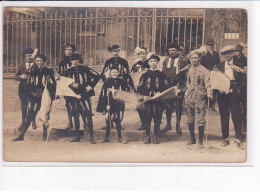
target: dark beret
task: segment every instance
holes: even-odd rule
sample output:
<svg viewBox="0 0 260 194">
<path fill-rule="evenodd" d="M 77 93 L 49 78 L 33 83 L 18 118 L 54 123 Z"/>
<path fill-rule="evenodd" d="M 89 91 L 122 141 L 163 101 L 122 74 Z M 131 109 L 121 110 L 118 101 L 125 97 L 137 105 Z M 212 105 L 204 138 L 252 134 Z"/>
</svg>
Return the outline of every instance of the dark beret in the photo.
<svg viewBox="0 0 260 194">
<path fill-rule="evenodd" d="M 22 55 L 23 54 L 24 57 L 26 54 L 31 54 L 35 51 L 31 48 L 27 48 L 23 51 Z"/>
<path fill-rule="evenodd" d="M 47 58 L 45 55 L 41 54 L 37 54 L 35 57 L 35 60 L 37 58 L 41 58 L 44 62 L 48 59 Z"/>
<path fill-rule="evenodd" d="M 108 51 L 111 52 L 113 50 L 120 49 L 119 45 L 112 45 L 114 46 L 109 47 L 111 46 L 108 46 Z"/>
<path fill-rule="evenodd" d="M 80 54 L 76 53 L 75 53 L 70 57 L 70 61 L 75 60 L 82 60 L 82 56 Z"/>
<path fill-rule="evenodd" d="M 149 62 L 151 59 L 156 59 L 159 63 L 160 59 L 157 55 L 152 54 L 154 55 L 151 55 L 148 59 Z"/>
<path fill-rule="evenodd" d="M 66 48 L 71 47 L 73 52 L 77 51 L 76 50 L 76 46 L 72 44 L 68 43 L 66 45 L 65 44 L 63 48 L 65 51 Z"/>
<path fill-rule="evenodd" d="M 169 43 L 167 48 L 169 49 L 172 48 L 177 48 L 175 49 L 180 50 L 180 46 L 176 43 L 172 42 L 173 43 Z"/>
</svg>

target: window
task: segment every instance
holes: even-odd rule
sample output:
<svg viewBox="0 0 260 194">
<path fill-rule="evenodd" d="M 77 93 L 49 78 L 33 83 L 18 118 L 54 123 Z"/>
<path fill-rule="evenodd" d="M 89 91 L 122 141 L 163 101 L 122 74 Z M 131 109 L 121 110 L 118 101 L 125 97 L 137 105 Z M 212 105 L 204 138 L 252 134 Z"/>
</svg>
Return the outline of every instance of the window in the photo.
<svg viewBox="0 0 260 194">
<path fill-rule="evenodd" d="M 239 27 L 237 23 L 224 23 L 224 39 L 231 40 L 238 40 L 239 38 Z"/>
</svg>

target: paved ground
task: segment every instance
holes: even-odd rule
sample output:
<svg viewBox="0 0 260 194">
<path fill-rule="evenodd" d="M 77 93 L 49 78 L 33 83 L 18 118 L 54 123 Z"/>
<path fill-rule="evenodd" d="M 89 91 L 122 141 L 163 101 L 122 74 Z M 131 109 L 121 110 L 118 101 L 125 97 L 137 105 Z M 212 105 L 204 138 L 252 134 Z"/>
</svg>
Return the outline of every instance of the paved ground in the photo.
<svg viewBox="0 0 260 194">
<path fill-rule="evenodd" d="M 56 112 L 53 123 L 53 129 L 50 135 L 50 141 L 46 143 L 42 141 L 42 129 L 38 120 L 38 130 L 29 129 L 25 136 L 25 141 L 21 142 L 14 142 L 10 141 L 15 137 L 15 127 L 19 124 L 21 116 L 21 112 L 4 112 L 4 133 L 3 137 L 4 147 L 4 161 L 28 161 L 32 162 L 36 161 L 41 162 L 47 161 L 52 162 L 129 162 L 162 162 L 169 163 L 182 162 L 246 162 L 246 150 L 240 150 L 234 142 L 234 130 L 231 124 L 231 144 L 225 148 L 220 147 L 220 143 L 221 137 L 219 115 L 210 111 L 209 122 L 209 132 L 208 145 L 203 149 L 199 149 L 197 145 L 189 146 L 185 144 L 189 137 L 186 124 L 185 126 L 186 117 L 184 114 L 181 125 L 185 134 L 181 136 L 177 136 L 174 130 L 161 135 L 160 140 L 160 144 L 156 145 L 152 144 L 148 145 L 144 145 L 142 140 L 143 136 L 143 132 L 137 132 L 136 130 L 140 125 L 137 113 L 133 111 L 126 111 L 125 115 L 125 119 L 122 124 L 125 129 L 123 133 L 123 138 L 129 143 L 125 144 L 120 144 L 116 142 L 116 131 L 113 130 L 111 143 L 102 144 L 101 141 L 104 137 L 104 131 L 100 129 L 105 125 L 104 116 L 95 112 L 94 121 L 95 138 L 98 144 L 92 145 L 88 142 L 88 138 L 84 138 L 80 143 L 71 143 L 70 141 L 73 137 L 66 136 L 62 133 L 67 124 L 67 119 L 65 111 L 60 110 Z M 165 114 L 161 128 L 165 127 Z M 175 122 L 175 115 L 173 119 Z"/>
</svg>

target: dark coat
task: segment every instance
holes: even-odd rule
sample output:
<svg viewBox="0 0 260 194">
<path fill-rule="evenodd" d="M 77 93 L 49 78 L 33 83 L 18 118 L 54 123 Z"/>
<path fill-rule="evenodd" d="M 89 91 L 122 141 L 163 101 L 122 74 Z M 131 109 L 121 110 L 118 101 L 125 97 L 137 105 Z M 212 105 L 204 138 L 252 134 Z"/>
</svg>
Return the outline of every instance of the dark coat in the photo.
<svg viewBox="0 0 260 194">
<path fill-rule="evenodd" d="M 148 65 L 148 60 L 142 61 L 141 60 L 137 62 L 132 66 L 131 73 L 134 73 L 138 71 L 137 67 L 135 66 L 140 65 L 142 70 L 147 69 L 151 68 L 150 67 L 149 63 Z"/>
<path fill-rule="evenodd" d="M 219 54 L 215 51 L 213 51 L 213 56 L 208 50 L 207 53 L 204 57 L 203 55 L 200 61 L 201 65 L 205 67 L 206 68 L 211 71 L 212 69 L 213 71 L 213 67 L 218 64 L 220 63 L 220 58 Z"/>
<path fill-rule="evenodd" d="M 39 68 L 35 63 L 28 71 L 28 76 L 27 83 L 30 89 L 30 93 L 33 97 L 40 98 L 41 98 L 45 85 L 46 85 L 49 91 L 51 98 L 54 99 L 56 90 L 56 82 L 54 76 L 54 70 L 51 68 L 45 66 L 41 68 Z"/>
<path fill-rule="evenodd" d="M 128 62 L 124 59 L 120 57 L 116 57 L 118 58 L 111 58 L 106 61 L 102 72 L 101 75 L 101 77 L 104 82 L 106 81 L 105 75 L 104 75 L 111 67 L 115 65 L 116 66 L 119 68 L 119 76 L 124 78 L 129 76 L 130 70 L 129 72 L 129 67 Z"/>
<path fill-rule="evenodd" d="M 171 64 L 170 68 L 167 68 L 168 63 L 170 59 L 170 57 L 168 57 L 164 60 L 163 65 L 163 67 L 162 72 L 165 73 L 167 79 L 169 83 L 172 83 L 178 73 L 176 70 L 176 67 L 174 67 L 175 58 L 174 61 L 172 58 L 171 63 Z M 179 71 L 189 64 L 191 63 L 187 57 L 180 56 L 178 62 L 178 67 Z M 179 79 L 176 85 L 178 84 L 178 88 L 182 90 L 181 91 L 185 92 L 186 88 L 186 80 L 184 79 Z"/>
<path fill-rule="evenodd" d="M 71 67 L 72 64 L 71 63 L 69 59 L 71 58 L 69 57 L 64 57 L 62 61 L 59 62 L 59 73 L 60 75 L 64 75 L 65 71 L 70 67 Z"/>
<path fill-rule="evenodd" d="M 244 68 L 245 67 L 247 66 L 247 57 L 246 57 L 242 54 L 238 59 L 235 55 L 233 58 L 234 60 L 242 64 Z"/>
<path fill-rule="evenodd" d="M 234 93 L 240 92 L 242 88 L 244 88 L 246 85 L 247 84 L 246 79 L 246 75 L 243 74 L 239 72 L 237 72 L 233 70 L 233 72 L 235 80 L 234 82 L 231 82 L 231 86 L 230 86 L 234 91 Z M 222 62 L 217 65 L 216 66 L 217 69 L 224 73 L 225 73 L 225 61 Z M 233 63 L 235 65 L 241 68 L 243 68 L 243 64 L 240 63 L 234 60 Z"/>
<path fill-rule="evenodd" d="M 77 65 L 79 66 L 69 68 L 64 72 L 64 76 L 67 77 L 71 78 L 73 79 L 75 83 L 79 84 L 79 88 L 72 88 L 73 90 L 76 94 L 80 94 L 84 97 L 86 98 L 95 95 L 94 90 L 94 88 L 100 79 L 100 78 L 99 74 L 90 68 L 86 66 L 81 65 Z M 88 87 L 89 86 L 93 89 L 87 92 L 86 91 L 86 87 Z"/>
<path fill-rule="evenodd" d="M 110 111 L 113 112 L 117 111 L 118 110 L 123 111 L 125 108 L 125 106 L 123 102 L 113 99 L 112 95 L 110 92 L 109 97 L 107 94 L 108 88 L 113 88 L 117 90 L 122 89 L 120 90 L 126 91 L 130 91 L 130 87 L 124 79 L 120 78 L 109 78 L 104 84 L 101 91 L 97 107 L 97 112 L 103 112 L 105 111 L 108 104 L 108 98 L 109 98 L 110 107 Z"/>
<path fill-rule="evenodd" d="M 19 77 L 23 74 L 28 74 L 26 67 L 26 63 L 21 64 L 18 68 L 18 70 L 15 76 L 15 80 L 17 81 L 21 81 L 20 82 L 18 89 L 18 93 L 19 97 L 26 96 L 30 95 L 29 94 L 29 88 L 27 83 L 27 79 L 22 79 Z"/>
</svg>

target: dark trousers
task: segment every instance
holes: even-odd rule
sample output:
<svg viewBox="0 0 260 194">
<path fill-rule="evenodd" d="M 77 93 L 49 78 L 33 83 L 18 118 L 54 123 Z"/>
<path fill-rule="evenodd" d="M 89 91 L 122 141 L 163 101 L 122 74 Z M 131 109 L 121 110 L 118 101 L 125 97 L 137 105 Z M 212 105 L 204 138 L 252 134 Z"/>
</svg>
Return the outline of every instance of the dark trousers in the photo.
<svg viewBox="0 0 260 194">
<path fill-rule="evenodd" d="M 166 113 L 167 121 L 167 125 L 171 125 L 171 120 L 172 114 L 174 111 L 174 107 L 176 107 L 176 125 L 179 125 L 180 124 L 182 115 L 183 107 L 184 93 L 180 93 L 174 101 L 169 102 L 170 104 L 170 106 L 166 106 Z"/>
<path fill-rule="evenodd" d="M 75 131 L 76 129 L 77 134 L 79 134 L 80 125 L 79 116 L 81 115 L 83 119 L 85 122 L 83 121 L 85 124 L 87 118 L 87 124 L 89 129 L 90 137 L 93 137 L 93 126 L 92 111 L 89 109 L 92 107 L 87 106 L 86 103 L 85 99 L 78 99 L 71 97 L 67 97 L 67 100 L 69 108 L 67 108 L 71 111 L 71 115 L 74 119 Z"/>
<path fill-rule="evenodd" d="M 27 111 L 28 103 L 28 99 L 29 101 L 28 95 L 21 95 L 20 98 L 21 103 L 22 117 L 22 123 L 25 123 L 25 119 Z"/>
<path fill-rule="evenodd" d="M 138 112 L 141 123 L 141 127 L 144 128 L 145 126 L 145 114 L 141 109 L 137 109 L 137 113 Z"/>
<path fill-rule="evenodd" d="M 154 122 L 154 137 L 158 137 L 160 129 L 161 120 L 162 118 L 162 114 L 155 115 L 149 114 L 147 114 L 145 120 L 145 126 L 146 132 L 146 136 L 149 136 L 150 138 L 151 123 L 153 119 Z"/>
<path fill-rule="evenodd" d="M 246 132 L 247 124 L 247 89 L 246 87 L 242 89 L 240 95 L 241 93 L 241 104 L 242 114 L 241 112 L 242 118 L 242 128 L 244 132 Z"/>
<path fill-rule="evenodd" d="M 235 93 L 231 93 L 227 94 L 219 94 L 218 97 L 219 110 L 220 114 L 221 123 L 222 133 L 222 137 L 225 139 L 229 137 L 229 122 L 230 114 L 231 112 L 231 117 L 233 122 L 236 135 L 236 138 L 240 140 L 243 140 L 241 129 L 241 112 L 240 99 L 240 95 Z"/>
<path fill-rule="evenodd" d="M 122 137 L 121 132 L 121 119 L 123 112 L 122 110 L 114 110 L 110 111 L 107 111 L 106 114 L 106 138 L 108 138 L 110 133 L 112 121 L 113 122 L 116 124 L 116 128 L 118 136 L 118 138 L 121 138 Z"/>
<path fill-rule="evenodd" d="M 41 104 L 41 96 L 40 98 L 36 97 L 30 96 L 28 99 L 27 111 L 25 116 L 25 120 L 23 124 L 22 125 L 20 136 L 23 137 L 30 125 L 32 121 L 34 121 L 39 110 L 40 110 Z"/>
</svg>

